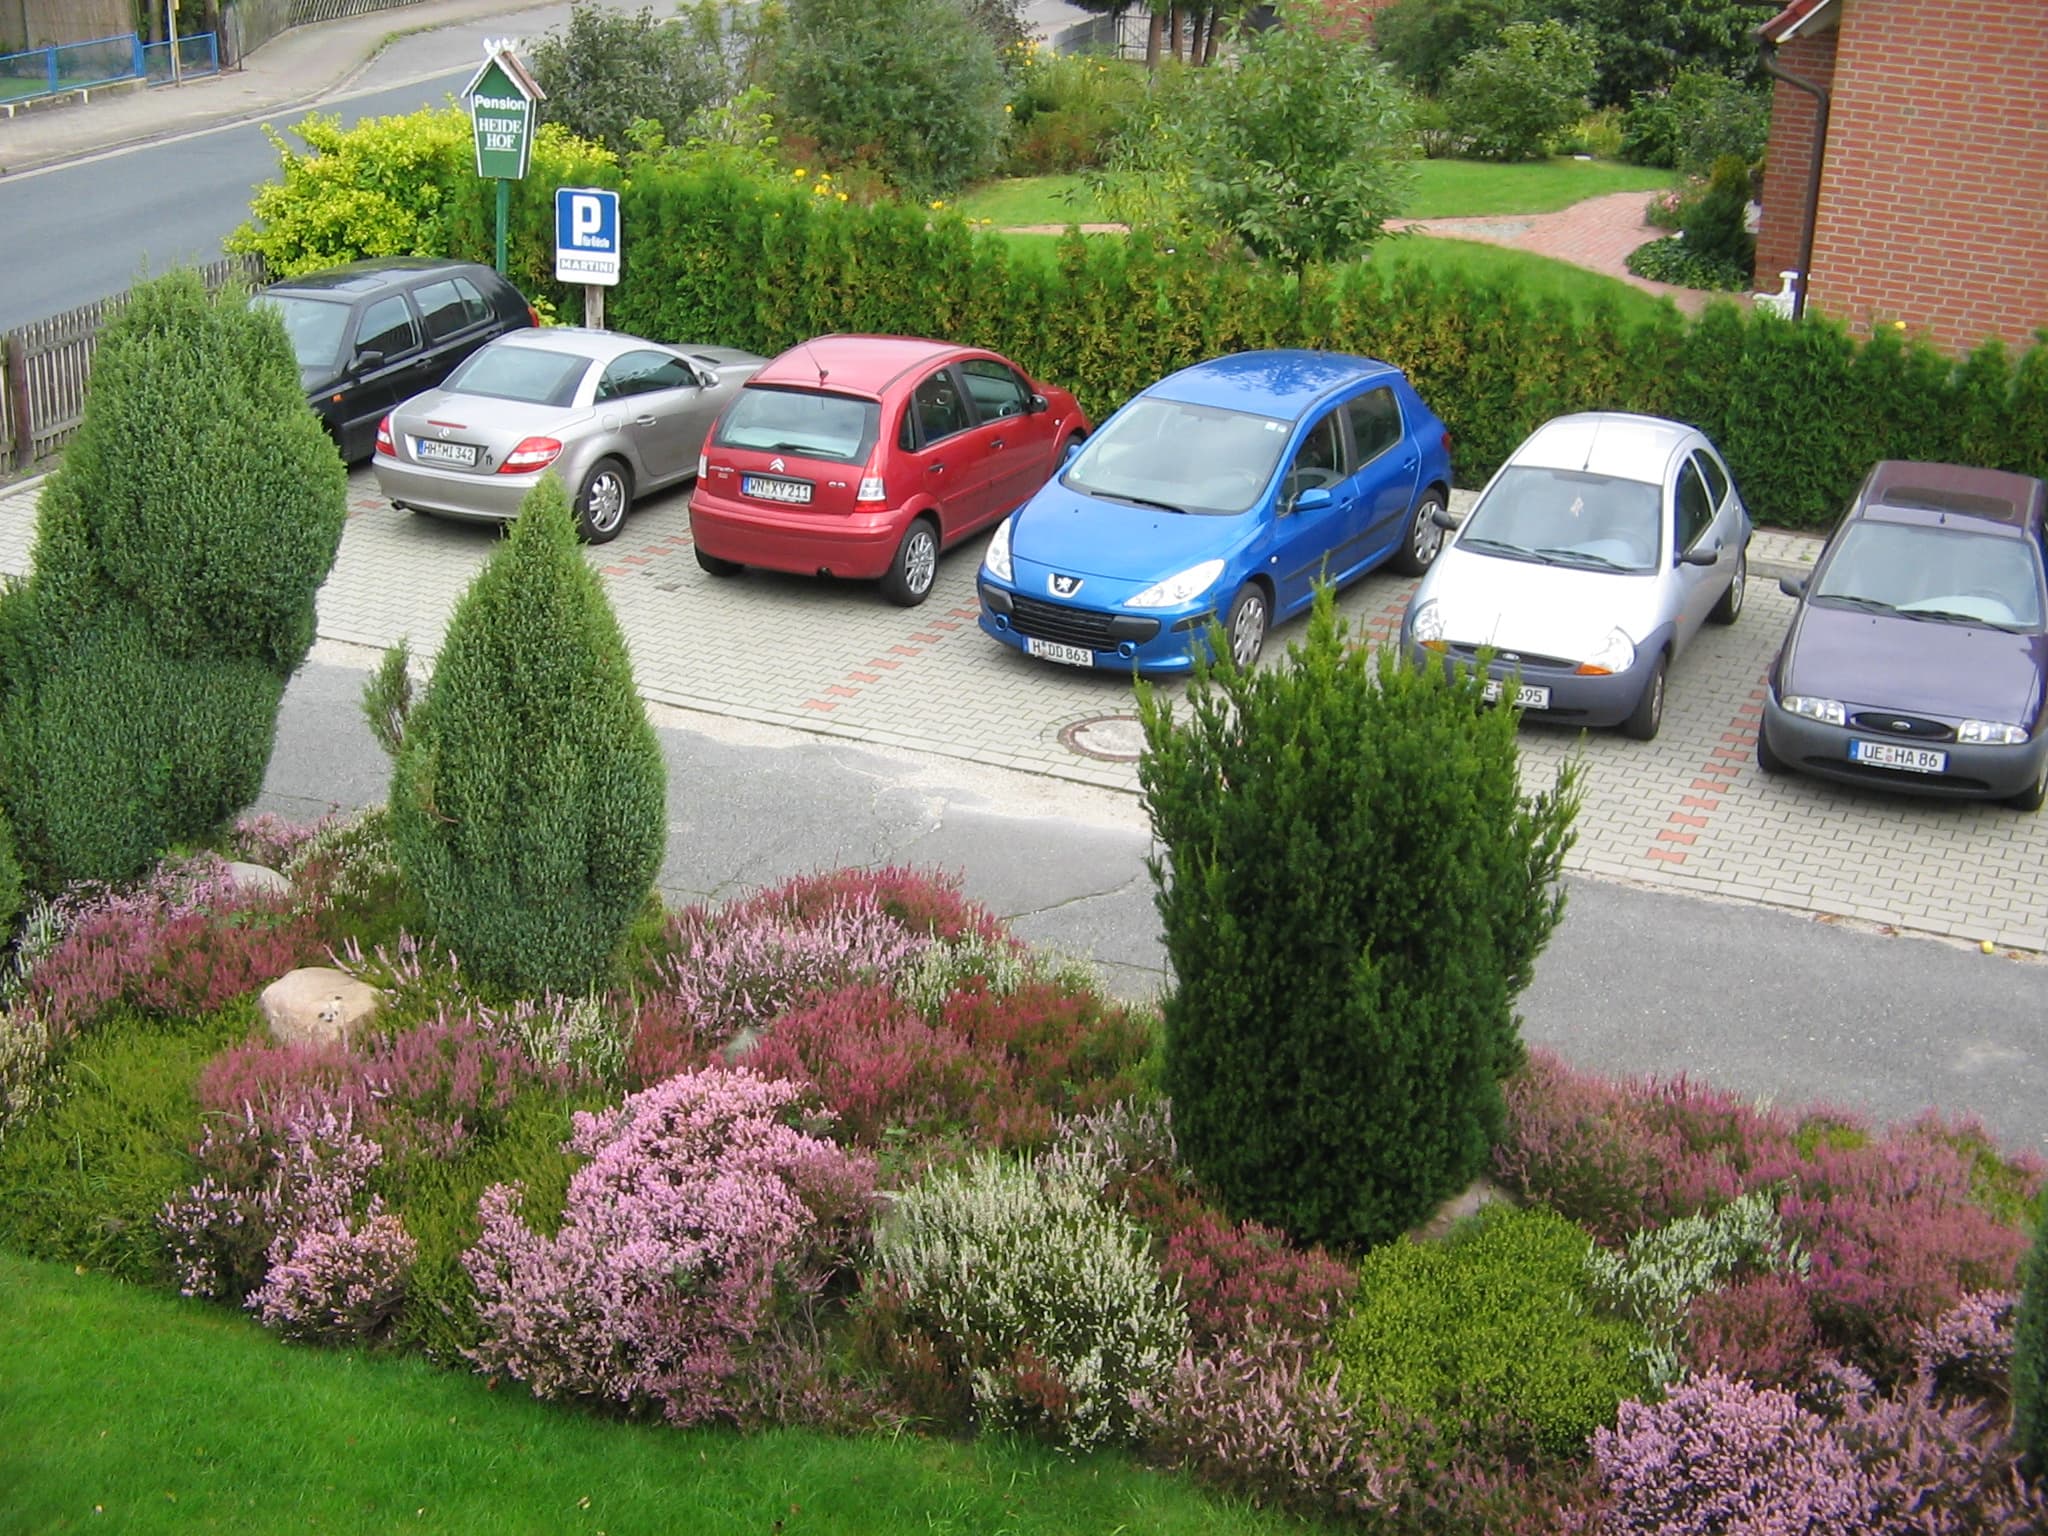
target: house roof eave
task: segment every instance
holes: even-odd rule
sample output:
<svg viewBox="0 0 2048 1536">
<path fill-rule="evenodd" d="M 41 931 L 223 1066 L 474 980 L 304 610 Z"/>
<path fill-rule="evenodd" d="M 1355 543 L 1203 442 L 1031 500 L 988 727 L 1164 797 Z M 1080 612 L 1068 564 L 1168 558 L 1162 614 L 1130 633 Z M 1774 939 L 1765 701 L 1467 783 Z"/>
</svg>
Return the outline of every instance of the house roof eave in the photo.
<svg viewBox="0 0 2048 1536">
<path fill-rule="evenodd" d="M 1758 37 L 1769 44 L 1781 44 L 1791 41 L 1811 27 L 1817 27 L 1823 21 L 1837 21 L 1834 11 L 1839 0 L 1792 0 L 1782 11 L 1756 29 Z"/>
</svg>

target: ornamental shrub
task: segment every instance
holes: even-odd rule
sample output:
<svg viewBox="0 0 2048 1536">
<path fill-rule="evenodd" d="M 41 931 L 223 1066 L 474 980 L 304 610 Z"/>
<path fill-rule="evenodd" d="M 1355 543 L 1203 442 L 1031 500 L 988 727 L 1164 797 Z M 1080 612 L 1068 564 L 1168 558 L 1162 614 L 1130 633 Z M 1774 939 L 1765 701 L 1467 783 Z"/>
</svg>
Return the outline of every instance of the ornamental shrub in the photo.
<svg viewBox="0 0 2048 1536">
<path fill-rule="evenodd" d="M 534 78 L 545 94 L 547 119 L 582 139 L 622 156 L 631 148 L 635 121 L 655 123 L 669 141 L 681 142 L 691 116 L 720 99 L 725 82 L 716 36 L 669 18 L 659 19 L 646 7 L 635 15 L 612 12 L 590 4 L 572 4 L 566 24 L 534 41 L 527 56 Z"/>
<path fill-rule="evenodd" d="M 1504 1122 L 1500 1081 L 1520 1063 L 1513 1003 L 1562 910 L 1559 872 L 1579 794 L 1569 765 L 1549 792 L 1526 800 L 1519 785 L 1514 712 L 1484 707 L 1477 677 L 1403 667 L 1394 649 L 1353 646 L 1326 590 L 1318 595 L 1305 640 L 1277 667 L 1243 670 L 1228 658 L 1199 664 L 1182 706 L 1139 686 L 1147 749 L 1139 770 L 1155 835 L 1166 852 L 1151 864 L 1175 985 L 1164 1001 L 1164 1083 L 1183 1155 L 1232 1216 L 1278 1226 L 1303 1242 L 1365 1247 L 1407 1231 L 1479 1174 Z"/>
<path fill-rule="evenodd" d="M 1621 157 L 1636 164 L 1676 169 L 1687 175 L 1705 176 L 1720 156 L 1733 154 L 1749 165 L 1761 159 L 1767 142 L 1770 118 L 1770 92 L 1715 71 L 1695 68 L 1681 70 L 1666 90 L 1636 94 L 1622 115 Z"/>
<path fill-rule="evenodd" d="M 1612 1422 L 1618 1404 L 1646 1384 L 1640 1354 L 1646 1335 L 1634 1324 L 1599 1315 L 1587 1270 L 1591 1239 L 1564 1219 L 1544 1210 L 1492 1207 L 1440 1244 L 1392 1242 L 1364 1256 L 1351 1309 L 1331 1330 L 1330 1350 L 1344 1368 L 1343 1390 L 1360 1404 L 1386 1403 L 1397 1412 L 1446 1424 L 1465 1413 L 1497 1413 L 1519 1426 L 1529 1445 L 1554 1454 L 1572 1454 L 1595 1428 Z"/>
<path fill-rule="evenodd" d="M 2020 1298 L 2013 1320 L 2013 1352 L 2011 1375 L 2014 1440 L 2029 1473 L 2037 1479 L 2048 1479 L 2048 1202 L 2044 1204 L 2021 1269 Z"/>
<path fill-rule="evenodd" d="M 317 420 L 307 411 L 295 361 L 280 320 L 236 291 L 212 296 L 188 270 L 138 285 L 101 335 L 81 426 L 39 499 L 32 574 L 8 614 L 8 663 L 0 689 L 0 785 L 22 862 L 40 886 L 132 877 L 172 843 L 199 839 L 256 796 L 268 761 L 282 689 L 314 638 L 314 599 L 337 550 L 345 514 L 345 474 Z"/>
<path fill-rule="evenodd" d="M 550 474 L 528 496 L 510 533 L 451 614 L 431 680 L 410 714 L 394 773 L 390 815 L 396 861 L 426 908 L 432 927 L 480 982 L 520 992 L 584 993 L 601 980 L 648 897 L 666 842 L 665 772 L 658 744 L 637 693 L 624 639 L 596 576 L 581 555 L 562 484 Z"/>
<path fill-rule="evenodd" d="M 1547 153 L 1550 139 L 1573 125 L 1586 110 L 1587 96 L 1595 83 L 1597 48 L 1589 36 L 1552 18 L 1536 22 L 1516 22 L 1501 28 L 1497 44 L 1467 55 L 1448 75 L 1442 98 L 1452 126 L 1470 156 L 1481 160 L 1516 161 L 1535 159 Z"/>
<path fill-rule="evenodd" d="M 545 1236 L 522 1215 L 519 1185 L 493 1185 L 480 1201 L 481 1237 L 462 1259 L 476 1286 L 482 1340 L 471 1353 L 477 1366 L 525 1381 L 535 1395 L 631 1408 L 658 1407 L 672 1421 L 686 1424 L 737 1416 L 749 1347 L 794 1296 L 815 1291 L 846 1263 L 866 1222 L 872 1194 L 872 1165 L 783 1122 L 801 1093 L 795 1085 L 714 1067 L 676 1076 L 610 1110 L 576 1114 L 568 1149 L 587 1160 L 570 1179 L 558 1227 Z"/>
<path fill-rule="evenodd" d="M 1686 248 L 1700 261 L 1746 274 L 1754 267 L 1755 237 L 1745 228 L 1751 188 L 1748 164 L 1738 155 L 1723 155 L 1713 163 L 1706 191 L 1686 213 L 1680 226 Z"/>
<path fill-rule="evenodd" d="M 1139 1428 L 1132 1395 L 1163 1388 L 1186 1341 L 1186 1318 L 1179 1296 L 1161 1280 L 1142 1228 L 1101 1199 L 1097 1184 L 1073 1170 L 1000 1155 L 978 1154 L 964 1170 L 941 1169 L 896 1196 L 876 1232 L 876 1282 L 954 1380 L 966 1383 L 977 1419 L 985 1429 L 1037 1429 L 1076 1450 L 1132 1438 Z"/>
</svg>

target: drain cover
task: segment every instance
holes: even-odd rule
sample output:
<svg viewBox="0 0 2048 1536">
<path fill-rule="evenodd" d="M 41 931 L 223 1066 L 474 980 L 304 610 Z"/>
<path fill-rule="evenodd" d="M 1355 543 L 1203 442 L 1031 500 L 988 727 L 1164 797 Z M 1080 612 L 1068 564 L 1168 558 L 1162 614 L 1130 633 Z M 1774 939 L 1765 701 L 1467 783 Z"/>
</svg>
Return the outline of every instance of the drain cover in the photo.
<svg viewBox="0 0 2048 1536">
<path fill-rule="evenodd" d="M 1133 715 L 1119 714 L 1085 719 L 1064 727 L 1059 733 L 1059 740 L 1071 750 L 1094 759 L 1116 762 L 1137 762 L 1142 755 L 1144 747 L 1143 729 L 1139 720 Z"/>
</svg>

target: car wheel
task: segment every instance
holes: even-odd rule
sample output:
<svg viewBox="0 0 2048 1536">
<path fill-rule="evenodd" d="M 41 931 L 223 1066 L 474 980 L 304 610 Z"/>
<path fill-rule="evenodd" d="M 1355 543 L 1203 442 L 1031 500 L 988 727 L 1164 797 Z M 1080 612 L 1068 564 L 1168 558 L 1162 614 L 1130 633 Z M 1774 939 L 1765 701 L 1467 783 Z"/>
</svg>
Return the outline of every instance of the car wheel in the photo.
<svg viewBox="0 0 2048 1536">
<path fill-rule="evenodd" d="M 1660 654 L 1654 663 L 1635 708 L 1621 728 L 1632 739 L 1647 741 L 1654 739 L 1659 731 L 1664 708 L 1665 684 L 1668 658 Z"/>
<path fill-rule="evenodd" d="M 575 506 L 579 534 L 588 542 L 595 544 L 608 542 L 617 536 L 622 526 L 631 498 L 630 477 L 624 466 L 614 459 L 599 460 L 587 475 L 577 496 Z"/>
<path fill-rule="evenodd" d="M 1262 651 L 1270 620 L 1269 605 L 1263 588 L 1254 582 L 1245 585 L 1235 596 L 1228 610 L 1224 626 L 1231 657 L 1238 667 L 1249 668 L 1255 665 Z"/>
<path fill-rule="evenodd" d="M 1435 514 L 1446 506 L 1441 493 L 1433 488 L 1424 493 L 1413 511 L 1401 545 L 1392 558 L 1391 565 L 1400 574 L 1415 576 L 1423 575 L 1434 563 L 1442 547 L 1445 531 L 1435 523 Z"/>
<path fill-rule="evenodd" d="M 1760 722 L 1758 731 L 1756 747 L 1756 761 L 1761 772 L 1767 775 L 1780 775 L 1790 771 L 1790 765 L 1771 748 L 1763 727 Z"/>
<path fill-rule="evenodd" d="M 696 560 L 701 570 L 714 577 L 725 578 L 739 575 L 743 568 L 740 563 L 724 559 L 707 553 L 699 546 L 693 546 Z"/>
<path fill-rule="evenodd" d="M 881 584 L 882 593 L 892 603 L 906 607 L 921 605 L 929 595 L 935 580 L 939 549 L 936 529 L 930 519 L 921 517 L 911 523 Z"/>
<path fill-rule="evenodd" d="M 1736 622 L 1742 610 L 1746 589 L 1746 551 L 1739 553 L 1732 581 L 1709 615 L 1710 619 L 1717 624 L 1730 625 Z"/>
<path fill-rule="evenodd" d="M 2011 798 L 2009 802 L 2014 808 L 2024 813 L 2034 813 L 2042 809 L 2044 801 L 2048 801 L 2048 764 L 2044 764 L 2043 771 L 2032 786 Z"/>
</svg>

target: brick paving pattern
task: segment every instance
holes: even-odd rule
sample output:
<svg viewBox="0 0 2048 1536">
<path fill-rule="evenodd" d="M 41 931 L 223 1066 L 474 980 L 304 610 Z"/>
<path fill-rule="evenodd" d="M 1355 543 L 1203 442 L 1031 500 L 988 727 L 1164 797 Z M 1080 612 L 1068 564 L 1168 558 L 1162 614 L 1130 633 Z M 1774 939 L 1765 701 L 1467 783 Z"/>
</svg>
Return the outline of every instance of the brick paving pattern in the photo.
<svg viewBox="0 0 2048 1536">
<path fill-rule="evenodd" d="M 1522 731 L 1526 781 L 1544 787 L 1570 756 L 1582 763 L 1586 797 L 1570 866 L 1592 875 L 2037 951 L 2048 950 L 2048 894 L 2037 874 L 2048 862 L 2048 815 L 2023 816 L 2003 807 L 1926 802 L 1759 774 L 1753 754 L 1764 672 L 1793 609 L 1772 578 L 1811 562 L 1814 540 L 1766 531 L 1752 545 L 1748 612 L 1735 627 L 1708 627 L 1672 671 L 1665 726 L 1655 743 L 1531 724 Z M 912 611 L 888 606 L 871 586 L 755 573 L 720 581 L 698 570 L 689 539 L 685 495 L 643 503 L 616 542 L 588 551 L 625 629 L 644 697 L 663 704 L 895 749 L 1004 767 L 1136 794 L 1138 778 L 1128 752 L 1101 751 L 1101 742 L 1132 743 L 1130 679 L 1036 662 L 994 643 L 976 629 L 973 583 L 981 539 L 946 554 L 930 602 Z M 452 606 L 494 546 L 495 530 L 394 511 L 362 470 L 350 479 L 350 513 L 337 563 L 319 598 L 320 637 L 380 649 L 404 637 L 421 657 L 434 653 Z M 1347 591 L 1339 607 L 1375 643 L 1393 635 L 1413 582 L 1375 574 Z M 0 571 L 24 571 L 33 530 L 36 482 L 0 493 Z M 1301 634 L 1298 620 L 1273 635 L 1273 655 Z"/>
</svg>

